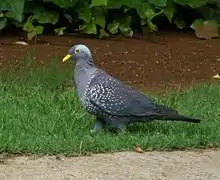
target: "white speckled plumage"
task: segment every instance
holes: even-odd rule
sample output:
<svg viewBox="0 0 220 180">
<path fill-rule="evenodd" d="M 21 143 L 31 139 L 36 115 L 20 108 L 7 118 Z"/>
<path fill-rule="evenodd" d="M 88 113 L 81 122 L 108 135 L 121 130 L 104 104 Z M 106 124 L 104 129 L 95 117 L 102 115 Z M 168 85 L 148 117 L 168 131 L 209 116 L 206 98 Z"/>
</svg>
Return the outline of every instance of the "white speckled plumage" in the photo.
<svg viewBox="0 0 220 180">
<path fill-rule="evenodd" d="M 82 44 L 73 46 L 69 51 L 70 56 L 71 55 L 73 60 L 76 60 L 76 65 L 74 69 L 74 78 L 76 86 L 77 91 L 81 102 L 88 112 L 89 112 L 97 117 L 96 124 L 95 122 L 94 130 L 100 130 L 107 125 L 109 125 L 119 131 L 123 131 L 126 127 L 129 124 L 137 122 L 145 122 L 157 119 L 165 120 L 166 119 L 175 120 L 179 120 L 193 122 L 200 122 L 200 120 L 193 118 L 188 117 L 178 114 L 178 112 L 170 108 L 163 105 L 156 104 L 156 102 L 148 98 L 142 94 L 135 90 L 129 87 L 100 69 L 95 66 L 93 61 L 92 54 L 88 47 Z"/>
</svg>

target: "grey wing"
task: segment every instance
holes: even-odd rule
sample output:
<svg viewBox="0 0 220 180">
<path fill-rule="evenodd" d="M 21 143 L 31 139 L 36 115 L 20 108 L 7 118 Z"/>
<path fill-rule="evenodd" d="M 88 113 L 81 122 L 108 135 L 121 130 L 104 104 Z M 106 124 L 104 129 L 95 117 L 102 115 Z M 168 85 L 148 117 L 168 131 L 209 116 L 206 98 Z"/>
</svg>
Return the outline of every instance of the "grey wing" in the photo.
<svg viewBox="0 0 220 180">
<path fill-rule="evenodd" d="M 158 105 L 152 100 L 135 90 L 127 86 L 118 80 L 114 78 L 103 72 L 104 73 L 101 73 L 92 80 L 88 93 L 88 96 L 90 101 L 94 106 L 107 113 L 112 115 L 119 116 L 158 116 L 163 115 L 163 114 L 159 105 Z"/>
</svg>

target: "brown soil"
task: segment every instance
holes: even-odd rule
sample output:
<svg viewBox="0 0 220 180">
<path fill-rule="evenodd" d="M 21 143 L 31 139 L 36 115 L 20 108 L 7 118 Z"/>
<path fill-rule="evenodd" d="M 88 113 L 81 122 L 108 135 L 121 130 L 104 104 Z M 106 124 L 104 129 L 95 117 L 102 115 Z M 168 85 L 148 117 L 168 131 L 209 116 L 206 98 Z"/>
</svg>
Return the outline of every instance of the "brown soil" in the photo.
<svg viewBox="0 0 220 180">
<path fill-rule="evenodd" d="M 69 37 L 61 37 L 45 36 L 40 38 L 35 45 L 33 42 L 29 47 L 12 44 L 18 40 L 24 39 L 21 37 L 14 37 L 4 36 L 0 37 L 0 64 L 3 67 L 9 59 L 19 60 L 30 48 L 35 49 L 37 60 L 48 60 L 56 53 L 61 58 L 65 55 L 70 47 L 74 44 L 84 43 L 90 47 L 92 51 L 97 64 L 99 66 L 105 70 L 110 74 L 118 78 L 128 84 L 141 89 L 145 89 L 153 91 L 157 90 L 178 89 L 181 87 L 187 87 L 193 83 L 200 83 L 212 80 L 212 76 L 220 72 L 220 39 L 206 40 L 200 40 L 192 35 L 184 33 L 161 33 L 153 38 L 153 41 L 136 39 L 130 39 L 116 38 L 109 40 L 86 39 L 68 36 Z"/>
</svg>

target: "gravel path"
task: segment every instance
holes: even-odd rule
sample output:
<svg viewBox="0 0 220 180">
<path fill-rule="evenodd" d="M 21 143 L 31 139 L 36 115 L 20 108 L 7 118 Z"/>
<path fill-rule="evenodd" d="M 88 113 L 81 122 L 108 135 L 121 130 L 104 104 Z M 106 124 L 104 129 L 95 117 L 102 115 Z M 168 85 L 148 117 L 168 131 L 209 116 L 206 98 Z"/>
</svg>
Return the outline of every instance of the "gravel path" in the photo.
<svg viewBox="0 0 220 180">
<path fill-rule="evenodd" d="M 85 180 L 89 179 L 96 180 L 110 180 L 114 179 L 119 180 L 140 180 L 144 179 L 149 180 L 220 180 L 220 151 L 216 151 L 206 150 L 207 151 L 195 152 L 178 151 L 172 152 L 148 152 L 144 153 L 124 152 L 109 154 L 98 154 L 90 156 L 76 157 L 65 157 L 57 158 L 53 156 L 39 157 L 25 156 L 6 159 L 0 163 L 0 179 L 3 180 L 73 180 Z"/>
</svg>

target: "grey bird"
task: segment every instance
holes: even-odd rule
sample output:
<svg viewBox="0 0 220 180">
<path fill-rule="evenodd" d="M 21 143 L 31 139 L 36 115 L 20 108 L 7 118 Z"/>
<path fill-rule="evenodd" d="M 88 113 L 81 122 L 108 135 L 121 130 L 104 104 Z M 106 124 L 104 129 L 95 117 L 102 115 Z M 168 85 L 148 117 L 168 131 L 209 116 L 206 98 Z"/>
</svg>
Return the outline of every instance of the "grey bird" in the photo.
<svg viewBox="0 0 220 180">
<path fill-rule="evenodd" d="M 68 54 L 63 58 L 63 62 L 70 60 L 75 60 L 76 64 L 74 70 L 74 78 L 77 91 L 80 100 L 82 104 L 88 112 L 96 116 L 96 120 L 93 129 L 90 130 L 93 132 L 101 131 L 108 126 L 112 128 L 118 132 L 124 132 L 128 125 L 139 122 L 149 122 L 155 120 L 165 120 L 182 121 L 195 123 L 199 123 L 201 120 L 194 118 L 185 116 L 180 114 L 175 110 L 171 108 L 164 105 L 158 104 L 153 100 L 147 97 L 136 90 L 126 85 L 119 80 L 111 76 L 104 71 L 96 67 L 90 50 L 88 47 L 82 44 L 78 44 L 69 49 Z"/>
</svg>

